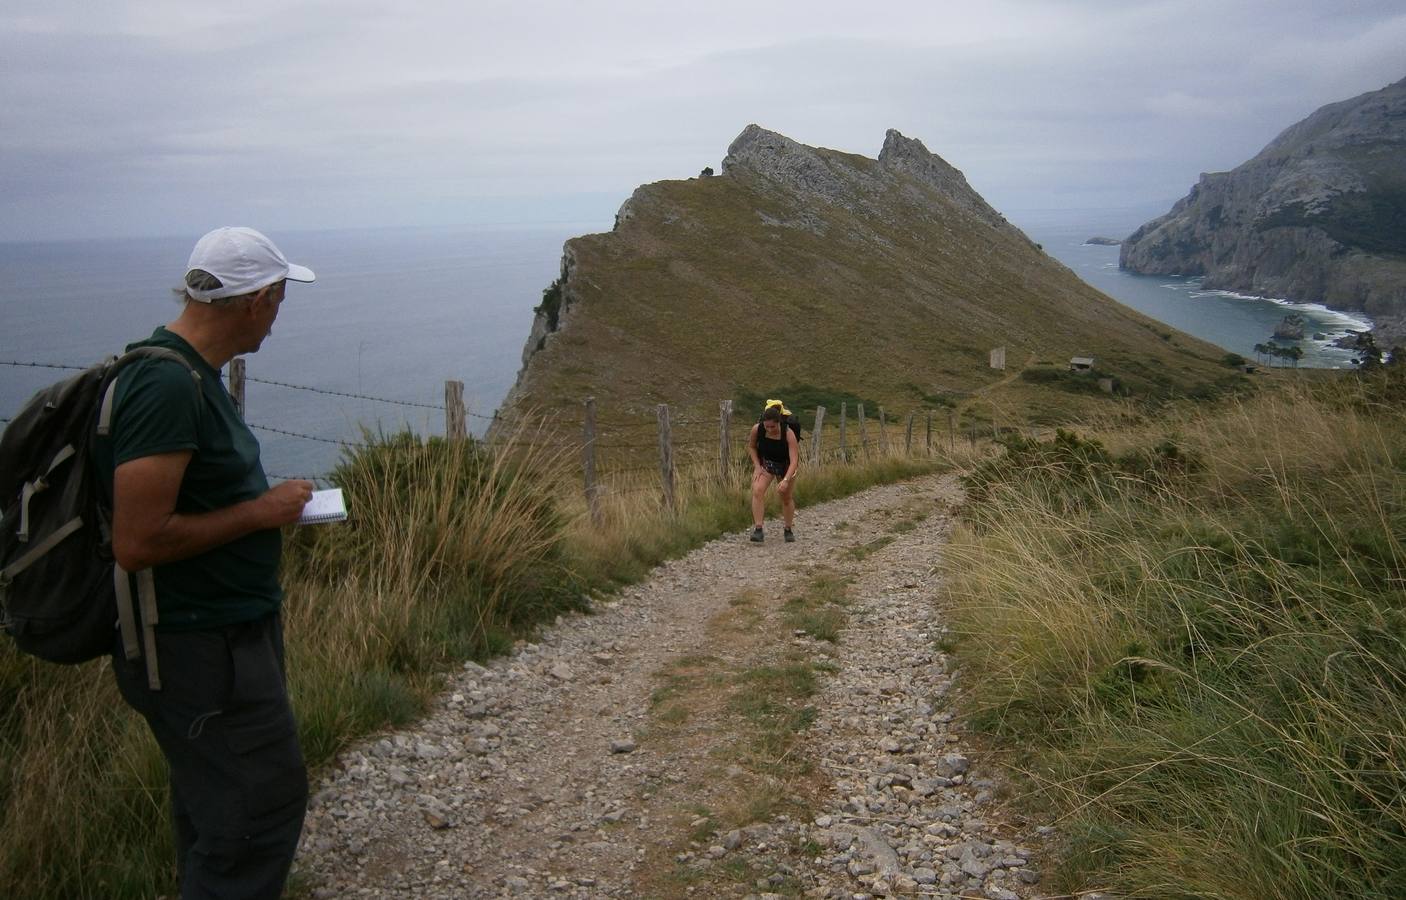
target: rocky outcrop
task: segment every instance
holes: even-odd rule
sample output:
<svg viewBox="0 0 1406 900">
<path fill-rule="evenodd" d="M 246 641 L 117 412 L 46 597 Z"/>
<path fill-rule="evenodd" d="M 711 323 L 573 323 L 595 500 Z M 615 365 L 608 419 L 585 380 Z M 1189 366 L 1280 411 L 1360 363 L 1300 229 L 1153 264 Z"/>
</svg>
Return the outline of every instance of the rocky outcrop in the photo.
<svg viewBox="0 0 1406 900">
<path fill-rule="evenodd" d="M 1302 315 L 1292 314 L 1283 318 L 1273 331 L 1273 338 L 1297 341 L 1305 339 L 1305 325 L 1306 321 Z"/>
<path fill-rule="evenodd" d="M 1165 215 L 1142 226 L 1123 242 L 1119 265 L 1131 271 L 1152 274 L 1203 275 L 1207 287 L 1310 302 L 1377 315 L 1406 311 L 1406 83 L 1405 79 L 1386 88 L 1324 107 L 1282 133 L 1252 159 L 1229 173 L 1203 174 L 1196 186 Z"/>
<path fill-rule="evenodd" d="M 534 320 L 522 353 L 522 362 L 524 366 L 532 355 L 544 346 L 548 336 L 563 327 L 574 304 L 573 286 L 571 276 L 575 263 L 574 255 L 569 245 L 564 250 L 560 268 L 560 276 L 543 293 L 543 303 L 534 309 Z"/>
<path fill-rule="evenodd" d="M 923 186 L 992 227 L 1016 230 L 969 185 L 961 171 L 930 151 L 918 139 L 908 138 L 895 129 L 888 129 L 875 167 L 872 161 L 811 147 L 752 123 L 732 142 L 723 163 L 723 173 L 735 177 L 754 177 L 800 196 L 853 211 L 883 215 L 892 206 L 886 198 L 887 190 L 901 183 L 910 199 L 931 204 L 931 195 L 917 186 Z M 895 175 L 908 176 L 900 182 Z"/>
<path fill-rule="evenodd" d="M 730 145 L 722 165 L 723 174 L 732 177 L 751 177 L 787 188 L 799 196 L 852 210 L 873 205 L 865 201 L 881 190 L 881 181 L 869 170 L 844 164 L 842 160 L 829 158 L 816 148 L 805 145 L 752 123 Z"/>
<path fill-rule="evenodd" d="M 939 194 L 993 227 L 1008 227 L 1005 218 L 993 209 L 968 183 L 962 173 L 936 154 L 930 152 L 919 140 L 906 137 L 894 129 L 888 129 L 878 160 L 880 166 L 892 172 L 903 173 L 936 190 Z"/>
</svg>

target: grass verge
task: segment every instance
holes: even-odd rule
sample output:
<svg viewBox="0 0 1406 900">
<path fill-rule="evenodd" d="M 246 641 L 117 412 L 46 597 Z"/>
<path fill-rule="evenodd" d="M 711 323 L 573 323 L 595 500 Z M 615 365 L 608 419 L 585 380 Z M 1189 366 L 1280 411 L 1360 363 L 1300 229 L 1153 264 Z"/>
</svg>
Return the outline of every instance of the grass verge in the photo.
<svg viewBox="0 0 1406 900">
<path fill-rule="evenodd" d="M 1004 457 L 978 467 L 968 481 L 970 507 L 948 553 L 948 599 L 975 723 L 1027 750 L 1022 767 L 1041 815 L 1058 818 L 1069 846 L 1053 889 L 1074 893 L 1096 886 L 1125 897 L 1406 897 L 1406 536 L 1406 423 L 1401 372 L 1322 388 L 1277 392 L 1209 409 L 1189 409 L 1138 428 L 1082 436 L 1063 432 L 1051 441 L 1010 440 Z"/>
</svg>

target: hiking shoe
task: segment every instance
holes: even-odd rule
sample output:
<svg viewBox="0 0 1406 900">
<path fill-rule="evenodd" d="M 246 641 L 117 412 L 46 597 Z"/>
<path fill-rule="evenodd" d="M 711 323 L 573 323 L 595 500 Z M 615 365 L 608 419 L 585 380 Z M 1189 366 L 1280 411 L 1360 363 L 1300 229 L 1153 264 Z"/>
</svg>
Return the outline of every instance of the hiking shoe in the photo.
<svg viewBox="0 0 1406 900">
<path fill-rule="evenodd" d="M 785 528 L 783 534 L 785 542 L 795 542 L 795 537 L 791 528 L 787 527 L 789 528 Z"/>
<path fill-rule="evenodd" d="M 763 542 L 764 538 L 763 529 L 760 527 L 755 527 L 751 535 L 750 540 L 753 542 Z"/>
</svg>

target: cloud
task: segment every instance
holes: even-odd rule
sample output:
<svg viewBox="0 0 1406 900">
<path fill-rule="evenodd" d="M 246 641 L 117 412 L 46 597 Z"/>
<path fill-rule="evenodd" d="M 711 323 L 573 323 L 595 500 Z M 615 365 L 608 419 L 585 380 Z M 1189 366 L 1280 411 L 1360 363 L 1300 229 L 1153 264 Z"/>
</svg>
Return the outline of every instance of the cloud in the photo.
<svg viewBox="0 0 1406 900">
<path fill-rule="evenodd" d="M 1244 114 L 1244 104 L 1237 98 L 1215 98 L 1200 96 L 1193 96 L 1182 91 L 1171 91 L 1146 99 L 1146 110 L 1157 116 L 1174 119 L 1209 121 L 1228 120 Z"/>
<path fill-rule="evenodd" d="M 0 238 L 186 231 L 195 223 L 258 216 L 271 227 L 489 221 L 489 216 L 534 217 L 590 207 L 605 220 L 639 182 L 690 175 L 719 162 L 733 136 L 753 120 L 808 143 L 874 156 L 889 126 L 915 137 L 965 171 L 975 187 L 1004 208 L 1122 197 L 1171 202 L 1203 171 L 1232 168 L 1315 107 L 1399 80 L 1406 19 L 1389 3 L 1248 2 L 1228 5 L 1197 0 L 1118 4 L 1001 0 L 983 5 L 896 1 L 864 14 L 837 2 L 719 2 L 693 12 L 657 2 L 544 3 L 329 0 L 295 3 L 253 0 L 232 6 L 199 0 L 11 1 L 0 15 Z"/>
</svg>

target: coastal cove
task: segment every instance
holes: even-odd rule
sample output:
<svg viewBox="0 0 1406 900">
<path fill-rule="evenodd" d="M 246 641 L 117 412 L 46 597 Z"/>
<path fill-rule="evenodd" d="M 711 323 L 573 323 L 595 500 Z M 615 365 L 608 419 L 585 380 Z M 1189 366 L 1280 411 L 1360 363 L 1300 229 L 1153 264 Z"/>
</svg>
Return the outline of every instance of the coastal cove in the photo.
<svg viewBox="0 0 1406 900">
<path fill-rule="evenodd" d="M 1118 268 L 1119 246 L 1089 242 L 1096 235 L 1126 235 L 1136 227 L 1148 210 L 1043 211 L 1011 214 L 1011 218 L 1049 254 L 1073 270 L 1084 281 L 1118 301 L 1164 323 L 1254 360 L 1254 345 L 1273 340 L 1274 329 L 1286 315 L 1297 314 L 1304 317 L 1306 336 L 1302 341 L 1277 341 L 1282 345 L 1298 345 L 1304 352 L 1300 367 L 1352 369 L 1354 352 L 1334 345 L 1335 340 L 1352 332 L 1372 329 L 1372 321 L 1361 314 L 1331 310 L 1322 305 L 1203 289 L 1199 276 L 1140 275 Z"/>
<path fill-rule="evenodd" d="M 441 433 L 444 381 L 464 381 L 471 433 L 481 434 L 513 382 L 541 292 L 558 275 L 563 242 L 571 237 L 609 228 L 600 222 L 535 226 L 379 229 L 291 232 L 275 236 L 290 258 L 313 267 L 319 282 L 292 290 L 267 344 L 248 364 L 250 377 L 420 405 L 406 406 L 253 382 L 248 387 L 249 417 L 263 446 L 266 470 L 273 476 L 321 476 L 337 463 L 344 442 L 359 441 L 361 428 Z M 175 316 L 171 291 L 189 251 L 189 237 L 0 244 L 0 361 L 79 366 L 98 360 Z M 1146 209 L 1015 212 L 1009 218 L 1084 281 L 1134 309 L 1248 358 L 1285 314 L 1299 311 L 1328 341 L 1304 340 L 1304 367 L 1348 368 L 1352 353 L 1330 345 L 1333 337 L 1372 326 L 1364 318 L 1316 307 L 1200 290 L 1196 279 L 1133 275 L 1117 269 L 1118 247 L 1084 244 L 1091 235 L 1125 235 L 1147 216 Z M 0 366 L 0 418 L 7 418 L 40 387 L 63 376 L 59 369 Z"/>
</svg>

